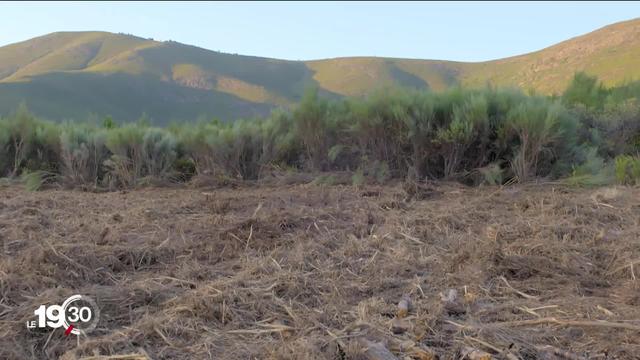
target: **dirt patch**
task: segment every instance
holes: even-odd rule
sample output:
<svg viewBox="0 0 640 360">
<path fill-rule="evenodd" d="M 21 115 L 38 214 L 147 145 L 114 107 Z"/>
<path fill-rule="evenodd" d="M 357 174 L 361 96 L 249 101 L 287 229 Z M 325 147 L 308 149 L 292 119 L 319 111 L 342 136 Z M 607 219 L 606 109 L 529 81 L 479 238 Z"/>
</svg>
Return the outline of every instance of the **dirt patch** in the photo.
<svg viewBox="0 0 640 360">
<path fill-rule="evenodd" d="M 503 359 L 540 359 L 587 358 L 636 359 L 640 351 L 640 232 L 640 188 L 574 189 L 554 185 L 474 188 L 442 183 L 423 185 L 353 186 L 290 185 L 197 189 L 151 189 L 103 194 L 57 190 L 30 193 L 13 186 L 0 189 L 0 239 L 3 253 L 0 259 L 0 359 L 90 358 L 97 356 L 139 354 L 139 359 L 370 359 L 377 350 L 399 359 L 425 359 L 432 355 L 445 359 L 472 358 L 469 349 Z M 56 304 L 75 293 L 93 296 L 102 311 L 100 325 L 86 338 L 65 337 L 62 330 L 28 330 L 25 325 L 40 304 Z M 407 311 L 397 305 L 408 298 Z"/>
</svg>

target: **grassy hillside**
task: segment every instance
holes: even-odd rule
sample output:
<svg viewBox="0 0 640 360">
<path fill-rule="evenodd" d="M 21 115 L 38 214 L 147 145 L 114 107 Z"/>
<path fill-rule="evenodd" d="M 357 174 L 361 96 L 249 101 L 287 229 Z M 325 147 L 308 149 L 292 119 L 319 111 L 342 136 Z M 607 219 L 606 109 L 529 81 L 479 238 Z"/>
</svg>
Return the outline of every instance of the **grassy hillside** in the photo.
<svg viewBox="0 0 640 360">
<path fill-rule="evenodd" d="M 298 62 L 221 53 L 174 42 L 160 42 L 128 35 L 102 32 L 59 32 L 0 48 L 0 114 L 11 112 L 22 99 L 38 114 L 55 119 L 81 118 L 90 113 L 101 115 L 111 114 L 124 121 L 133 120 L 145 112 L 156 122 L 161 123 L 204 115 L 230 119 L 242 116 L 263 115 L 276 107 L 287 107 L 300 100 L 303 90 L 309 86 L 318 86 L 323 94 L 333 96 L 363 96 L 380 87 L 399 86 L 441 91 L 453 85 L 480 86 L 488 84 L 534 89 L 542 94 L 560 93 L 578 70 L 597 76 L 608 86 L 640 78 L 640 19 L 615 24 L 536 52 L 509 58 L 477 63 L 368 57 L 343 58 Z"/>
<path fill-rule="evenodd" d="M 218 117 L 224 119 L 265 115 L 278 106 L 287 106 L 299 100 L 306 86 L 314 85 L 313 74 L 304 63 L 225 54 L 173 42 L 158 42 L 128 35 L 99 32 L 56 33 L 0 48 L 0 113 L 8 113 L 21 101 L 25 100 L 36 113 L 54 119 L 81 119 L 91 113 L 103 116 L 108 114 L 125 121 L 135 120 L 145 112 L 156 123 L 166 123 L 172 120 L 191 120 L 201 116 Z"/>
<path fill-rule="evenodd" d="M 570 81 L 575 71 L 584 71 L 601 79 L 606 86 L 614 86 L 626 81 L 640 79 L 640 18 L 611 25 L 585 35 L 574 38 L 534 53 L 482 63 L 466 65 L 460 78 L 463 84 L 474 85 L 489 81 L 498 85 L 512 85 L 535 89 L 543 93 L 560 93 Z"/>
<path fill-rule="evenodd" d="M 485 62 L 469 63 L 446 61 L 373 58 L 343 58 L 306 62 L 316 72 L 314 76 L 321 86 L 343 95 L 361 95 L 382 84 L 406 85 L 400 76 L 394 75 L 394 70 L 398 70 L 405 74 L 409 74 L 424 82 L 427 87 L 439 91 L 455 84 L 471 86 L 483 86 L 488 83 L 503 86 L 514 86 L 537 91 L 546 94 L 559 93 L 563 91 L 571 80 L 575 72 L 584 71 L 601 79 L 606 86 L 614 86 L 626 81 L 640 79 L 640 18 L 611 25 L 582 36 L 574 38 L 539 51 L 514 57 Z"/>
</svg>

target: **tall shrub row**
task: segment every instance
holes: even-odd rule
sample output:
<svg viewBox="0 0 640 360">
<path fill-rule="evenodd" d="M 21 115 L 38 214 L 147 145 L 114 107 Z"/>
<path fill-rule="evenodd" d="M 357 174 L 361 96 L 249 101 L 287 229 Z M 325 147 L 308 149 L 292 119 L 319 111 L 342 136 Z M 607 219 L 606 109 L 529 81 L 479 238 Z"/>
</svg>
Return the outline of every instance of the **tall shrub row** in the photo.
<svg viewBox="0 0 640 360">
<path fill-rule="evenodd" d="M 309 91 L 298 106 L 290 111 L 276 110 L 267 118 L 175 124 L 166 128 L 151 127 L 146 121 L 119 126 L 111 119 L 98 126 L 85 123 L 55 123 L 37 119 L 23 105 L 13 115 L 0 118 L 0 176 L 16 176 L 26 173 L 44 171 L 56 175 L 63 184 L 120 187 L 133 187 L 149 178 L 185 181 L 190 173 L 246 179 L 259 179 L 272 167 L 312 171 L 348 170 L 382 179 L 412 177 L 416 179 L 465 179 L 471 174 L 483 174 L 488 182 L 513 180 L 526 181 L 539 177 L 559 177 L 596 170 L 593 165 L 622 154 L 633 156 L 640 143 L 640 112 L 633 102 L 633 85 L 624 91 L 607 89 L 583 74 L 579 74 L 563 96 L 554 98 L 527 94 L 511 89 L 471 89 L 455 88 L 439 93 L 390 89 L 377 92 L 365 98 L 330 101 L 318 96 L 317 91 Z M 637 171 L 630 165 L 619 165 L 625 172 L 624 182 Z"/>
</svg>

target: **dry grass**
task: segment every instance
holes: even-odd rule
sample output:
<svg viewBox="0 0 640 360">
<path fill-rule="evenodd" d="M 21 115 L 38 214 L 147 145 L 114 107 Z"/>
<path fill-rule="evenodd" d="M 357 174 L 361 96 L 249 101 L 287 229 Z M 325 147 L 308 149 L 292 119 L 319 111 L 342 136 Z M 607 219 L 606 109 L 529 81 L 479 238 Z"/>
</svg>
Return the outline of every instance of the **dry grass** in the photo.
<svg viewBox="0 0 640 360">
<path fill-rule="evenodd" d="M 0 189 L 0 238 L 5 246 L 0 262 L 0 358 L 131 359 L 363 359 L 385 349 L 398 359 L 426 359 L 433 355 L 448 359 L 490 353 L 496 358 L 515 359 L 611 358 L 634 359 L 640 352 L 640 246 L 640 189 L 578 190 L 554 185 L 474 188 L 438 183 L 430 185 L 430 197 L 409 196 L 402 184 L 365 187 L 300 185 L 193 189 L 152 189 L 101 194 L 56 190 L 28 193 L 12 185 Z M 89 338 L 66 338 L 60 330 L 30 331 L 24 325 L 40 303 L 58 303 L 76 292 L 94 297 L 101 309 L 101 322 Z"/>
</svg>

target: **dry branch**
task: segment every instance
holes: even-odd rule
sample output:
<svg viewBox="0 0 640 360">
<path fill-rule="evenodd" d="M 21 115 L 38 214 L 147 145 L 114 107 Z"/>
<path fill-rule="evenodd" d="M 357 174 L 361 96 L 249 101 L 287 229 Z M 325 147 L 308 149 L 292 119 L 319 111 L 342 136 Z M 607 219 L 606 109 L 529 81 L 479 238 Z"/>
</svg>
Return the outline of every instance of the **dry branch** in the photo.
<svg viewBox="0 0 640 360">
<path fill-rule="evenodd" d="M 513 286 L 512 287 L 504 276 L 501 276 L 500 279 L 504 282 L 506 286 L 517 294 L 527 299 L 538 299 L 538 297 L 527 294 L 516 289 Z"/>
</svg>

